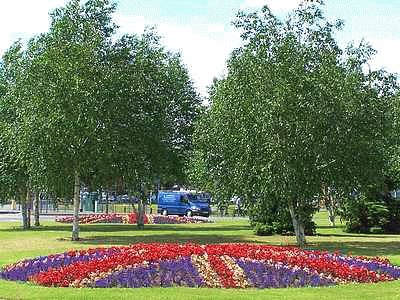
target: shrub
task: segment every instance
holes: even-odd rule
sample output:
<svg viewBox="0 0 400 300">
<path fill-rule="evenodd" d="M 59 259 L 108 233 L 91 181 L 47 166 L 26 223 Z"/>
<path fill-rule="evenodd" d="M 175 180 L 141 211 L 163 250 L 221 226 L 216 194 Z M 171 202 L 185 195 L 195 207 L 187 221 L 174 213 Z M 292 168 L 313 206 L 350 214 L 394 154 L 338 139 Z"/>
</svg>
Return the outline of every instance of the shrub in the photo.
<svg viewBox="0 0 400 300">
<path fill-rule="evenodd" d="M 289 211 L 285 203 L 276 199 L 271 195 L 267 197 L 258 196 L 252 203 L 252 206 L 248 208 L 250 223 L 253 228 L 256 235 L 268 235 L 272 234 L 293 235 L 294 231 L 292 222 Z M 305 233 L 307 235 L 315 235 L 315 224 L 312 220 L 312 215 L 316 208 L 309 206 L 305 212 L 304 217 Z"/>
<path fill-rule="evenodd" d="M 388 194 L 379 194 L 366 196 L 365 194 L 361 194 L 355 197 L 350 197 L 343 201 L 339 214 L 346 222 L 345 232 L 362 233 L 400 233 L 400 201 L 394 199 Z"/>
<path fill-rule="evenodd" d="M 260 223 L 256 223 L 254 226 L 254 233 L 259 236 L 265 236 L 272 235 L 275 231 L 273 226 L 268 225 Z"/>
</svg>

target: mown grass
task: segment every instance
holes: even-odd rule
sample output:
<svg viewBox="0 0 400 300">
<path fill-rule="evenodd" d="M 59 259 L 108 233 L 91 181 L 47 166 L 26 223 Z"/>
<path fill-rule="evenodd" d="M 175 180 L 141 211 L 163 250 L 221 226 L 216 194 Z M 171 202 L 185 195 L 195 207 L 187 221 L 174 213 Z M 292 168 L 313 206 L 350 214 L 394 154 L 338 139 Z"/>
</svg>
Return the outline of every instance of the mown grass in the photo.
<svg viewBox="0 0 400 300">
<path fill-rule="evenodd" d="M 46 222 L 39 228 L 28 231 L 21 231 L 19 223 L 0 223 L 0 266 L 26 258 L 61 252 L 71 249 L 116 245 L 125 245 L 138 242 L 187 242 L 210 243 L 240 242 L 261 243 L 280 245 L 292 245 L 296 242 L 293 237 L 279 236 L 258 237 L 253 235 L 252 231 L 246 221 L 233 219 L 211 224 L 169 225 L 147 225 L 143 231 L 137 230 L 135 225 L 103 224 L 85 225 L 81 226 L 81 234 L 82 240 L 75 242 L 70 241 L 70 225 Z M 83 289 L 61 288 L 44 288 L 25 283 L 7 282 L 0 279 L 0 299 L 189 299 L 336 299 L 400 299 L 400 281 L 375 284 L 356 284 L 324 288 L 275 289 L 260 290 L 255 289 L 243 290 L 172 288 L 115 289 Z M 337 250 L 355 255 L 380 256 L 388 257 L 395 264 L 400 265 L 400 235 L 363 235 L 343 233 L 341 226 L 332 229 L 328 224 L 326 213 L 320 213 L 315 217 L 318 224 L 318 236 L 308 237 L 308 248 L 333 251 Z"/>
</svg>

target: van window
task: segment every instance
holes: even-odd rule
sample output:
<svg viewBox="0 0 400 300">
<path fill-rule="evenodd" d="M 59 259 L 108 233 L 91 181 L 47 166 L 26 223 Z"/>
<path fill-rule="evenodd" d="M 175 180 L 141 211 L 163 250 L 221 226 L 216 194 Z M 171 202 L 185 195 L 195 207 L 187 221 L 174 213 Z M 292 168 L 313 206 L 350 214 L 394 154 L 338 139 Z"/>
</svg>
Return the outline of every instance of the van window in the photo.
<svg viewBox="0 0 400 300">
<path fill-rule="evenodd" d="M 206 203 L 207 201 L 207 199 L 203 198 L 199 195 L 193 194 L 188 194 L 188 196 L 191 202 L 202 202 Z"/>
<path fill-rule="evenodd" d="M 176 195 L 172 194 L 163 194 L 162 197 L 162 202 L 167 203 L 172 203 L 176 202 Z"/>
<path fill-rule="evenodd" d="M 180 201 L 183 203 L 188 203 L 189 201 L 188 195 L 184 195 L 186 194 L 180 196 Z"/>
</svg>

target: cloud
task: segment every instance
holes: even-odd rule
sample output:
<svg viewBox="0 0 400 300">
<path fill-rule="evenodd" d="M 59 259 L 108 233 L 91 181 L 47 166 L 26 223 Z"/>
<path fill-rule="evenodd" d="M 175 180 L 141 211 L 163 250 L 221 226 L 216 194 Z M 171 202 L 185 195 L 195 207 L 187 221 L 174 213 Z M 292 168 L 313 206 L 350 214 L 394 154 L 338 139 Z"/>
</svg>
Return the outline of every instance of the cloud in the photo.
<svg viewBox="0 0 400 300">
<path fill-rule="evenodd" d="M 1 30 L 0 41 L 0 55 L 2 55 L 6 49 L 8 49 L 15 40 L 21 39 L 26 40 L 40 33 L 48 30 L 50 22 L 49 12 L 58 7 L 63 6 L 67 3 L 67 0 L 44 0 L 36 1 L 15 0 L 11 1 L 0 1 L 0 26 Z"/>
<path fill-rule="evenodd" d="M 374 69 L 378 69 L 382 68 L 387 71 L 397 73 L 400 75 L 400 61 L 398 58 L 398 49 L 400 49 L 400 39 L 384 38 L 375 38 L 365 38 L 377 52 L 371 63 L 371 67 Z"/>
<path fill-rule="evenodd" d="M 194 83 L 201 95 L 207 96 L 207 86 L 211 85 L 214 76 L 221 76 L 226 68 L 226 62 L 232 50 L 240 44 L 239 33 L 223 24 L 215 23 L 194 22 L 190 25 L 182 25 L 172 22 L 155 24 L 141 16 L 124 14 L 118 11 L 114 15 L 114 20 L 120 27 L 119 32 L 141 34 L 146 26 L 151 26 L 155 25 L 158 32 L 163 37 L 162 42 L 168 50 L 181 53 L 183 62 L 187 66 Z M 66 4 L 69 0 L 44 0 L 36 1 L 14 0 L 12 1 L 0 1 L 0 26 L 2 30 L 0 37 L 0 56 L 10 47 L 13 42 L 19 39 L 25 41 L 39 33 L 47 31 L 50 23 L 49 12 L 56 8 Z"/>
<path fill-rule="evenodd" d="M 142 33 L 147 25 L 143 16 L 131 16 L 123 14 L 116 12 L 113 17 L 113 21 L 119 26 L 118 32 L 121 34 L 132 33 Z"/>
<path fill-rule="evenodd" d="M 274 12 L 284 12 L 289 11 L 297 7 L 303 1 L 301 0 L 245 0 L 243 4 L 241 6 L 242 9 L 249 9 L 260 8 L 266 5 Z"/>
<path fill-rule="evenodd" d="M 211 85 L 214 76 L 220 76 L 224 74 L 226 66 L 226 62 L 232 50 L 239 45 L 240 41 L 239 35 L 232 31 L 214 31 L 219 26 L 213 25 L 204 26 L 202 31 L 186 26 L 180 26 L 172 24 L 163 24 L 159 26 L 160 33 L 165 37 L 165 43 L 168 48 L 176 50 L 182 53 L 182 58 L 184 62 L 188 67 L 196 86 L 199 88 L 199 92 L 203 95 L 207 95 L 207 86 Z"/>
<path fill-rule="evenodd" d="M 132 33 L 141 34 L 146 26 L 155 25 L 158 32 L 163 37 L 162 42 L 167 49 L 181 53 L 183 62 L 187 66 L 194 83 L 201 95 L 207 96 L 207 86 L 211 86 L 213 78 L 223 75 L 226 71 L 226 61 L 234 48 L 240 46 L 241 42 L 238 32 L 232 27 L 217 22 L 210 22 L 199 19 L 184 25 L 172 20 L 168 22 L 153 22 L 140 15 L 132 15 L 117 11 L 114 16 L 114 20 L 120 27 L 120 33 Z M 48 30 L 50 20 L 48 13 L 54 8 L 65 5 L 68 0 L 44 0 L 36 1 L 14 0 L 12 1 L 0 1 L 0 26 L 2 30 L 0 37 L 0 56 L 18 38 L 25 40 L 37 34 Z M 371 64 L 371 68 L 384 68 L 389 71 L 400 73 L 400 61 L 396 50 L 400 48 L 400 40 L 374 36 L 366 38 L 378 52 Z M 295 8 L 301 0 L 244 0 L 241 9 L 260 8 L 267 3 L 274 12 L 283 12 Z"/>
<path fill-rule="evenodd" d="M 224 74 L 226 70 L 226 62 L 232 50 L 240 45 L 240 38 L 239 33 L 232 28 L 216 23 L 198 23 L 190 25 L 182 25 L 175 23 L 165 23 L 153 24 L 150 22 L 146 24 L 144 18 L 140 16 L 130 16 L 121 14 L 117 14 L 115 21 L 120 26 L 119 33 L 142 33 L 146 25 L 150 26 L 155 25 L 157 31 L 162 37 L 162 42 L 168 50 L 181 53 L 182 60 L 187 67 L 197 89 L 202 96 L 207 96 L 207 87 L 211 85 L 214 77 L 218 77 Z"/>
</svg>

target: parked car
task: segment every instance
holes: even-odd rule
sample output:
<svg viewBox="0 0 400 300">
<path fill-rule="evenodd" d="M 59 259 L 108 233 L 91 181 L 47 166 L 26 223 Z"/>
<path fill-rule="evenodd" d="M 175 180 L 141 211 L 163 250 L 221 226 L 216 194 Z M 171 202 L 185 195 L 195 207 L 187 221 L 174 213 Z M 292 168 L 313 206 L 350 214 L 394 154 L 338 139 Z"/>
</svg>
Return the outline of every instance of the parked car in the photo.
<svg viewBox="0 0 400 300">
<path fill-rule="evenodd" d="M 210 206 L 208 202 L 202 198 L 194 194 L 188 192 L 176 191 L 159 191 L 157 198 L 158 207 L 157 212 L 166 215 L 177 215 L 196 216 L 194 215 L 209 217 L 211 210 Z"/>
</svg>

